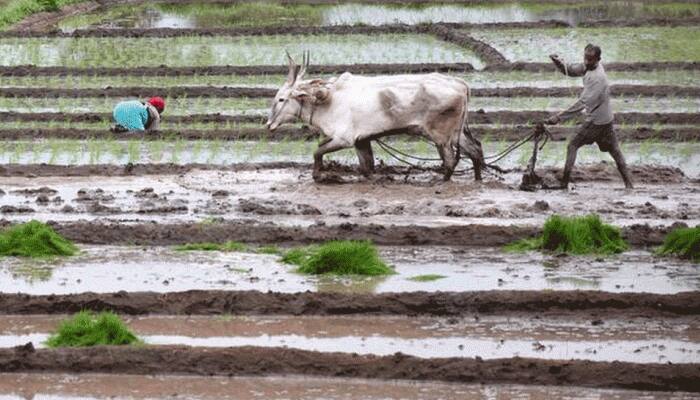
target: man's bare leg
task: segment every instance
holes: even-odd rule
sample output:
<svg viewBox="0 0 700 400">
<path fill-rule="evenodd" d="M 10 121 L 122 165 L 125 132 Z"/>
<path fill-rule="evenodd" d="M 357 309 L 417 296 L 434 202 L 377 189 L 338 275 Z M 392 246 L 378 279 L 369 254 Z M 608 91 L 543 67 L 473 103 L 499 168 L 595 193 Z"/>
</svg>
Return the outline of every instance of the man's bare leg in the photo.
<svg viewBox="0 0 700 400">
<path fill-rule="evenodd" d="M 571 175 L 572 170 L 576 160 L 577 152 L 580 147 L 580 145 L 573 140 L 568 143 L 567 149 L 567 155 L 563 175 L 562 179 L 560 181 L 562 189 L 567 189 L 570 181 Z"/>
<path fill-rule="evenodd" d="M 632 183 L 631 177 L 624 157 L 619 147 L 617 140 L 615 140 L 612 147 L 609 152 L 612 157 L 616 163 L 618 170 L 620 173 L 624 182 L 626 188 L 631 189 L 634 187 Z"/>
</svg>

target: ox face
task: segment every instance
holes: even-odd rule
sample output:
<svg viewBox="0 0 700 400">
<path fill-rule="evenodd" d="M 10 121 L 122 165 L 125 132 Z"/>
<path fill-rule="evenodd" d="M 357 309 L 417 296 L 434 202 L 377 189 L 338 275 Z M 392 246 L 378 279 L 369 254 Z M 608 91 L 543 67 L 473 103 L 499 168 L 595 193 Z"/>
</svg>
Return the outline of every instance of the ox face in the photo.
<svg viewBox="0 0 700 400">
<path fill-rule="evenodd" d="M 283 124 L 296 121 L 300 116 L 302 104 L 299 99 L 300 93 L 296 90 L 298 85 L 302 80 L 308 66 L 309 61 L 309 57 L 308 53 L 304 53 L 302 66 L 297 65 L 288 53 L 287 54 L 289 69 L 287 80 L 278 91 L 273 100 L 266 125 L 269 130 L 273 131 L 278 127 Z"/>
</svg>

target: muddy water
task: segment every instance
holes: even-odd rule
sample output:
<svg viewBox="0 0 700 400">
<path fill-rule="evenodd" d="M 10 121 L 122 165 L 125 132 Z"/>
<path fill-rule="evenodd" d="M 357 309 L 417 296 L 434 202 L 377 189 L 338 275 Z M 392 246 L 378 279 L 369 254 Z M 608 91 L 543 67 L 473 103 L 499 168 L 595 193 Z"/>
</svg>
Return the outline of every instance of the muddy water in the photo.
<svg viewBox="0 0 700 400">
<path fill-rule="evenodd" d="M 219 318 L 201 317 L 149 317 L 127 318 L 127 324 L 149 345 L 184 345 L 202 347 L 232 347 L 249 346 L 282 347 L 325 352 L 349 352 L 361 354 L 390 355 L 398 352 L 423 358 L 440 357 L 481 357 L 485 359 L 504 358 L 515 356 L 550 359 L 582 359 L 598 361 L 623 361 L 645 363 L 669 362 L 678 363 L 696 362 L 700 354 L 700 321 L 694 317 L 659 321 L 637 318 L 599 322 L 593 325 L 587 320 L 570 320 L 562 318 L 539 318 L 493 317 L 460 319 L 376 317 L 230 317 L 224 316 Z M 39 347 L 65 316 L 40 316 L 9 316 L 0 318 L 0 346 L 11 347 L 31 341 Z"/>
<path fill-rule="evenodd" d="M 0 374 L 0 400 L 46 399 L 59 400 L 116 398 L 123 399 L 149 399 L 160 398 L 218 400 L 296 399 L 301 400 L 344 400 L 361 398 L 366 400 L 395 399 L 449 400 L 453 399 L 472 400 L 488 398 L 541 400 L 548 399 L 616 400 L 639 399 L 656 399 L 681 400 L 694 398 L 694 394 L 679 392 L 647 392 L 628 390 L 607 390 L 576 387 L 501 385 L 464 385 L 424 382 L 347 379 L 329 379 L 295 376 L 249 377 L 229 377 L 153 376 L 85 374 L 75 375 L 43 374 Z"/>
<path fill-rule="evenodd" d="M 633 224 L 668 225 L 680 220 L 690 225 L 700 223 L 700 205 L 697 201 L 699 183 L 687 180 L 677 173 L 655 173 L 648 178 L 659 181 L 655 184 L 639 182 L 641 175 L 633 175 L 637 189 L 625 191 L 615 171 L 610 165 L 608 175 L 610 182 L 595 181 L 576 183 L 569 192 L 556 191 L 525 192 L 517 190 L 521 175 L 517 173 L 505 174 L 502 181 L 487 175 L 486 183 L 476 184 L 470 176 L 455 177 L 452 182 L 443 183 L 435 172 L 377 176 L 377 181 L 367 181 L 352 173 L 342 176 L 348 184 L 334 185 L 314 184 L 309 169 L 262 169 L 258 171 L 211 171 L 197 170 L 181 175 L 166 175 L 111 177 L 5 177 L 3 183 L 0 205 L 3 218 L 15 221 L 34 219 L 64 221 L 83 219 L 94 220 L 112 220 L 124 223 L 142 221 L 172 222 L 179 221 L 217 222 L 211 218 L 254 220 L 288 226 L 307 226 L 320 222 L 332 225 L 345 223 L 432 226 L 481 224 L 506 225 L 539 225 L 552 213 L 571 215 L 598 213 L 606 220 L 621 226 Z M 48 187 L 47 193 L 20 192 L 27 189 L 35 190 Z"/>
<path fill-rule="evenodd" d="M 645 251 L 631 251 L 621 255 L 602 258 L 592 257 L 552 257 L 536 253 L 508 254 L 499 249 L 483 248 L 416 247 L 380 247 L 381 256 L 395 269 L 396 274 L 384 277 L 315 277 L 294 273 L 294 267 L 281 263 L 278 256 L 252 253 L 178 252 L 166 247 L 128 247 L 84 246 L 81 255 L 70 259 L 51 261 L 34 261 L 11 258 L 0 259 L 0 292 L 40 294 L 64 294 L 86 292 L 148 291 L 163 292 L 203 289 L 271 291 L 290 293 L 308 291 L 366 293 L 431 291 L 534 290 L 597 290 L 609 292 L 631 292 L 674 293 L 700 290 L 700 272 L 692 264 L 674 259 L 656 258 Z M 425 275 L 437 275 L 436 280 L 419 281 Z"/>
</svg>

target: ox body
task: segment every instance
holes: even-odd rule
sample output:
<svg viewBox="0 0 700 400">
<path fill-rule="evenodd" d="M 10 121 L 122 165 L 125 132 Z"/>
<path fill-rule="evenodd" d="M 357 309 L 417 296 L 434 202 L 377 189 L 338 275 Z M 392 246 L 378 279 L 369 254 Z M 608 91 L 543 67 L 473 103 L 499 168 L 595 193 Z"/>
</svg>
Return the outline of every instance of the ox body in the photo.
<svg viewBox="0 0 700 400">
<path fill-rule="evenodd" d="M 475 177 L 481 179 L 480 169 L 483 164 L 483 154 L 480 143 L 469 134 L 467 121 L 469 96 L 469 88 L 464 80 L 441 74 L 376 76 L 372 77 L 354 75 L 347 72 L 336 78 L 303 80 L 308 63 L 307 55 L 303 66 L 297 66 L 289 56 L 289 74 L 286 81 L 275 96 L 267 124 L 271 131 L 283 124 L 300 120 L 321 130 L 326 137 L 320 144 L 314 155 L 313 178 L 318 179 L 322 171 L 324 154 L 351 147 L 355 147 L 360 163 L 360 172 L 367 177 L 374 171 L 374 160 L 370 140 L 384 136 L 402 133 L 418 133 L 434 143 L 442 160 L 445 180 L 449 180 L 460 158 L 460 148 L 467 153 L 474 163 Z"/>
</svg>

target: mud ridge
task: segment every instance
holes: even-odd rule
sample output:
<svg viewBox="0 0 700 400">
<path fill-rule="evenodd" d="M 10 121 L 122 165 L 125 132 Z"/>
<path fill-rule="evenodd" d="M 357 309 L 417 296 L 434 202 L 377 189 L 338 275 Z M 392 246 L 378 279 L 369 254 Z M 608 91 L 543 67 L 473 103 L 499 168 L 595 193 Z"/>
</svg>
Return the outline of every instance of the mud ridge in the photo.
<svg viewBox="0 0 700 400">
<path fill-rule="evenodd" d="M 667 62 L 643 62 L 621 63 L 617 62 L 605 63 L 605 67 L 606 71 L 614 71 L 647 72 L 659 70 L 696 70 L 700 69 L 700 62 L 683 61 L 679 62 Z M 538 72 L 552 72 L 557 71 L 552 63 L 520 62 L 512 62 L 504 64 L 498 64 L 488 65 L 482 70 L 486 72 L 510 72 L 515 71 Z"/>
<path fill-rule="evenodd" d="M 190 290 L 192 291 L 162 293 L 152 292 L 83 293 L 62 295 L 37 295 L 0 293 L 0 314 L 66 314 L 86 309 L 96 311 L 111 310 L 120 314 L 139 315 L 149 314 L 172 315 L 348 315 L 356 314 L 416 316 L 420 315 L 443 316 L 470 316 L 475 314 L 544 313 L 555 315 L 569 314 L 587 319 L 594 314 L 598 317 L 628 316 L 637 315 L 648 318 L 700 314 L 700 292 L 684 292 L 675 294 L 615 293 L 596 291 L 527 291 L 501 290 L 466 292 L 417 292 L 370 294 L 357 294 L 322 292 L 281 293 L 252 291 Z"/>
<path fill-rule="evenodd" d="M 331 225 L 321 222 L 306 226 L 278 225 L 271 222 L 260 222 L 250 219 L 239 219 L 204 225 L 195 222 L 171 223 L 131 223 L 88 221 L 48 222 L 54 229 L 67 238 L 78 243 L 100 245 L 174 245 L 195 242 L 225 242 L 230 240 L 248 243 L 306 244 L 335 240 L 370 240 L 379 245 L 408 245 L 501 246 L 523 238 L 532 237 L 540 233 L 540 228 L 535 226 L 513 225 L 508 226 L 474 223 L 436 226 L 359 223 L 348 222 Z M 634 246 L 651 246 L 660 245 L 667 234 L 676 227 L 687 225 L 680 223 L 669 226 L 651 226 L 647 224 L 636 224 L 622 228 L 622 235 L 628 243 Z M 0 228 L 12 225 L 12 221 L 0 220 Z"/>
<path fill-rule="evenodd" d="M 700 369 L 697 364 L 645 364 L 618 362 L 596 362 L 579 360 L 559 361 L 519 358 L 489 360 L 461 358 L 445 358 L 423 359 L 398 353 L 391 356 L 378 356 L 336 353 L 327 353 L 281 348 L 240 347 L 220 349 L 177 346 L 111 346 L 107 347 L 50 349 L 35 350 L 31 344 L 0 350 L 0 372 L 46 372 L 150 374 L 188 374 L 208 376 L 215 375 L 279 375 L 288 374 L 351 378 L 424 380 L 483 384 L 502 383 L 548 385 L 571 385 L 604 388 L 621 388 L 662 391 L 680 390 L 690 392 L 700 391 Z"/>
<path fill-rule="evenodd" d="M 80 76 L 84 75 L 117 76 L 181 76 L 204 75 L 283 75 L 287 73 L 287 67 L 280 65 L 234 66 L 178 67 L 159 66 L 155 67 L 135 67 L 131 68 L 109 67 L 87 68 L 59 67 L 42 67 L 29 65 L 19 66 L 0 66 L 0 76 Z M 309 74 L 338 74 L 348 71 L 353 73 L 380 74 L 437 72 L 465 72 L 474 71 L 473 65 L 466 63 L 420 63 L 416 64 L 349 64 L 327 65 L 309 65 Z M 605 63 L 607 71 L 644 71 L 667 70 L 700 70 L 700 62 L 637 62 L 635 63 Z M 517 71 L 540 72 L 553 72 L 556 68 L 550 63 L 531 63 L 517 62 L 511 63 L 486 65 L 484 71 L 500 71 L 504 72 Z"/>
<path fill-rule="evenodd" d="M 455 29 L 452 29 L 442 25 L 435 25 L 430 30 L 431 33 L 443 40 L 457 45 L 463 47 L 471 49 L 475 53 L 488 65 L 506 63 L 508 62 L 504 56 L 494 48 L 488 44 L 472 37 Z"/>
<path fill-rule="evenodd" d="M 469 121 L 473 124 L 503 124 L 507 125 L 528 124 L 544 120 L 552 114 L 546 111 L 497 111 L 485 112 L 483 109 L 469 112 Z M 0 122 L 21 121 L 37 121 L 41 122 L 54 121 L 79 122 L 112 122 L 112 113 L 34 113 L 0 112 Z M 687 125 L 700 125 L 700 113 L 658 113 L 627 112 L 615 114 L 615 124 L 664 124 Z M 213 122 L 247 122 L 264 124 L 267 116 L 261 115 L 232 115 L 210 114 L 194 114 L 190 115 L 170 115 L 166 116 L 168 122 L 176 123 Z"/>
<path fill-rule="evenodd" d="M 105 127 L 92 129 L 49 128 L 29 129 L 0 129 L 0 137 L 6 140 L 60 139 L 87 140 L 85 139 L 172 140 L 180 139 L 187 140 L 259 140 L 263 139 L 272 141 L 291 140 L 304 140 L 308 141 L 317 139 L 322 133 L 314 128 L 306 126 L 300 128 L 283 126 L 272 132 L 265 128 L 248 128 L 204 130 L 188 129 L 167 130 L 159 132 L 136 132 L 123 135 L 114 134 Z M 644 141 L 650 139 L 667 142 L 700 141 L 700 127 L 661 128 L 655 129 L 646 127 L 630 128 L 615 128 L 619 141 L 626 142 Z M 472 132 L 479 138 L 486 137 L 499 140 L 515 141 L 524 137 L 534 129 L 529 125 L 520 125 L 499 128 L 485 127 L 471 127 Z M 549 127 L 554 141 L 564 141 L 577 131 L 578 127 Z M 418 136 L 410 135 L 405 135 L 404 140 L 418 140 Z"/>
<path fill-rule="evenodd" d="M 176 86 L 160 88 L 148 87 L 130 87 L 87 88 L 80 89 L 64 88 L 25 88 L 13 87 L 0 89 L 0 97 L 76 98 L 95 97 L 147 97 L 156 92 L 161 96 L 169 97 L 244 98 L 254 97 L 259 98 L 273 98 L 278 89 L 259 87 L 194 86 Z M 529 87 L 513 87 L 509 88 L 477 88 L 471 89 L 471 94 L 476 97 L 575 97 L 580 95 L 582 88 L 578 87 L 551 87 L 547 88 Z M 667 85 L 612 85 L 610 89 L 613 96 L 674 97 L 680 96 L 691 97 L 700 97 L 700 87 L 677 86 Z"/>
<path fill-rule="evenodd" d="M 18 37 L 25 37 L 27 31 L 44 30 L 57 23 L 61 20 L 68 17 L 81 14 L 89 13 L 101 7 L 100 1 L 87 1 L 80 3 L 74 4 L 62 7 L 58 12 L 42 12 L 30 15 L 12 26 L 7 32 L 12 36 L 12 32 L 16 32 Z"/>
</svg>

